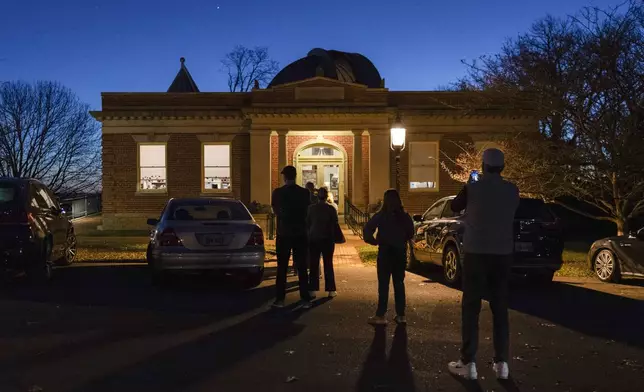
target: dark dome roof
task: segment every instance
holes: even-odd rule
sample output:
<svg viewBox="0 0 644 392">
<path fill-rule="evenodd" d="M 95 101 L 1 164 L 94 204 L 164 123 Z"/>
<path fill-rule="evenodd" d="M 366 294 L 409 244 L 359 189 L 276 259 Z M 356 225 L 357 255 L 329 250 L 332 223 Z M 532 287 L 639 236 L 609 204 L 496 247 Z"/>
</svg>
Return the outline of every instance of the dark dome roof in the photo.
<svg viewBox="0 0 644 392">
<path fill-rule="evenodd" d="M 323 76 L 345 82 L 355 83 L 365 85 L 370 88 L 377 88 L 381 87 L 381 77 L 378 71 L 371 61 L 361 54 L 344 52 L 332 50 L 326 50 L 317 48 L 310 51 L 307 56 L 296 61 L 283 68 L 273 79 L 268 87 L 272 87 L 284 84 L 307 79 L 317 76 Z"/>
</svg>

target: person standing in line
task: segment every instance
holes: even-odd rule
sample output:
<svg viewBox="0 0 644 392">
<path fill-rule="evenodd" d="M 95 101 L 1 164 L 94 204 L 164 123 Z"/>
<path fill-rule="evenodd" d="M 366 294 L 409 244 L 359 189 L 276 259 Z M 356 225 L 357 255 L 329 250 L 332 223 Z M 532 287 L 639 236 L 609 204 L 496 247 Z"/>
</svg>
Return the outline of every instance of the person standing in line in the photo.
<svg viewBox="0 0 644 392">
<path fill-rule="evenodd" d="M 283 186 L 274 190 L 272 194 L 272 208 L 277 217 L 277 227 L 276 250 L 278 262 L 276 281 L 276 299 L 272 307 L 283 308 L 286 294 L 286 287 L 288 264 L 292 251 L 294 263 L 298 271 L 299 288 L 301 300 L 304 308 L 310 308 L 311 304 L 308 292 L 308 283 L 306 262 L 308 251 L 308 242 L 306 232 L 306 219 L 310 202 L 310 192 L 296 184 L 296 169 L 292 166 L 285 166 L 282 171 L 284 182 Z"/>
<path fill-rule="evenodd" d="M 305 188 L 310 192 L 310 204 L 316 204 L 318 201 L 317 195 L 317 191 L 314 183 L 309 181 L 305 184 Z"/>
<path fill-rule="evenodd" d="M 328 297 L 332 298 L 336 296 L 336 286 L 333 265 L 333 255 L 335 247 L 335 228 L 338 223 L 338 215 L 336 209 L 327 203 L 327 197 L 328 191 L 325 187 L 318 190 L 318 202 L 310 206 L 308 210 L 307 223 L 307 232 L 309 240 L 309 259 L 310 263 L 309 286 L 309 297 L 314 299 L 319 288 L 320 282 L 320 276 L 319 272 L 320 266 L 320 256 L 322 256 L 324 268 L 325 284 L 325 290 L 328 294 Z"/>
<path fill-rule="evenodd" d="M 467 211 L 464 219 L 465 231 L 463 240 L 464 258 L 462 266 L 463 275 L 462 320 L 462 344 L 460 360 L 448 363 L 448 369 L 452 374 L 471 380 L 477 379 L 476 354 L 478 346 L 479 320 L 482 299 L 486 291 L 489 291 L 490 306 L 493 314 L 493 334 L 495 355 L 493 369 L 498 379 L 507 379 L 509 375 L 509 353 L 508 284 L 514 246 L 514 219 L 520 198 L 517 186 L 503 179 L 501 173 L 504 168 L 504 153 L 497 149 L 486 149 L 483 154 L 483 174 L 478 181 L 473 175 L 468 182 L 453 201 L 451 207 L 453 211 Z"/>
<path fill-rule="evenodd" d="M 394 189 L 389 189 L 384 194 L 382 205 L 380 209 L 365 225 L 363 231 L 363 237 L 367 243 L 378 246 L 377 266 L 378 284 L 378 304 L 376 315 L 368 320 L 371 325 L 387 325 L 386 315 L 388 304 L 390 278 L 393 278 L 393 282 L 396 313 L 395 322 L 402 325 L 406 324 L 405 310 L 406 306 L 406 301 L 404 281 L 406 265 L 406 246 L 413 237 L 414 227 L 412 219 L 405 211 L 398 192 Z M 373 237 L 377 229 L 377 238 Z"/>
</svg>

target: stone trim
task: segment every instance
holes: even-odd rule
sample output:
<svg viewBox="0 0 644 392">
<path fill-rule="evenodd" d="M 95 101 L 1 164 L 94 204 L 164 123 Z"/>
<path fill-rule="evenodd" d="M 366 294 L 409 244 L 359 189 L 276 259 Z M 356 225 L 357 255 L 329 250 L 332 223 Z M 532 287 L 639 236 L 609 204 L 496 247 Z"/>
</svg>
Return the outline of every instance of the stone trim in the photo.
<svg viewBox="0 0 644 392">
<path fill-rule="evenodd" d="M 135 142 L 140 143 L 167 143 L 170 138 L 170 135 L 156 135 L 152 133 L 151 133 L 143 135 L 139 134 L 133 134 L 131 135 Z"/>
</svg>

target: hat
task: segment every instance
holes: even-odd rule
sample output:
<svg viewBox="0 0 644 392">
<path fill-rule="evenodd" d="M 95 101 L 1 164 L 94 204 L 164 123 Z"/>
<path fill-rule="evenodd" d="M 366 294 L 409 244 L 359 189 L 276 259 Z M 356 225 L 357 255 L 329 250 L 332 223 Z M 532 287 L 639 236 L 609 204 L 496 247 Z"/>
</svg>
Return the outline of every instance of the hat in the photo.
<svg viewBox="0 0 644 392">
<path fill-rule="evenodd" d="M 287 165 L 289 166 L 286 166 L 282 169 L 281 173 L 289 178 L 295 178 L 296 176 L 296 168 L 293 166 Z"/>
<path fill-rule="evenodd" d="M 504 153 L 500 150 L 495 148 L 486 149 L 483 153 L 483 164 L 494 167 L 504 167 Z"/>
</svg>

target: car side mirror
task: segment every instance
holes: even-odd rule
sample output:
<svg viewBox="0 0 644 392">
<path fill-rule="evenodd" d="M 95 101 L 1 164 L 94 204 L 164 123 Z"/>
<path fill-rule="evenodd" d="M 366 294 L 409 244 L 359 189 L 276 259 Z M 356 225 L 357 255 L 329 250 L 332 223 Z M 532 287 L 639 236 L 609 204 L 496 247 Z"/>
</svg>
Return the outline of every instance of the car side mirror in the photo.
<svg viewBox="0 0 644 392">
<path fill-rule="evenodd" d="M 422 222 L 423 220 L 423 219 L 422 215 L 415 214 L 417 215 L 413 215 L 413 220 L 416 222 Z"/>
<path fill-rule="evenodd" d="M 638 230 L 636 234 L 636 238 L 642 241 L 644 241 L 644 228 L 642 228 Z"/>
<path fill-rule="evenodd" d="M 150 218 L 148 219 L 147 220 L 147 224 L 150 226 L 156 226 L 159 222 L 159 220 L 158 219 Z"/>
</svg>

